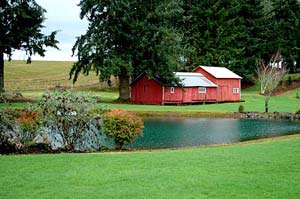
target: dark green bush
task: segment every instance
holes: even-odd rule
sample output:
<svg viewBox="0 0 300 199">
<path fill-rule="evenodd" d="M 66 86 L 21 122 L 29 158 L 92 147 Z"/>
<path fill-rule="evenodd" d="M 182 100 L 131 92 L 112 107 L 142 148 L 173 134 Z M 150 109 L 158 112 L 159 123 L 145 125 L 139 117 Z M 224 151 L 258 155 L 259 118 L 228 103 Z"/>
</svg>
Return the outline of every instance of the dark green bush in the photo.
<svg viewBox="0 0 300 199">
<path fill-rule="evenodd" d="M 300 109 L 296 111 L 295 114 L 300 114 Z"/>
<path fill-rule="evenodd" d="M 287 81 L 289 86 L 291 86 L 293 82 L 293 80 L 291 76 L 288 76 L 288 77 Z"/>
<path fill-rule="evenodd" d="M 244 106 L 243 105 L 239 105 L 238 110 L 239 114 L 240 113 L 244 112 Z"/>
<path fill-rule="evenodd" d="M 134 141 L 134 140 L 138 135 L 142 135 L 142 129 L 144 126 L 144 124 L 141 118 L 130 112 L 120 109 L 114 109 L 108 112 L 106 112 L 103 116 L 103 123 L 102 125 L 103 131 L 108 137 L 113 138 L 116 144 L 116 149 L 122 149 L 122 147 L 126 144 L 128 144 Z"/>
</svg>

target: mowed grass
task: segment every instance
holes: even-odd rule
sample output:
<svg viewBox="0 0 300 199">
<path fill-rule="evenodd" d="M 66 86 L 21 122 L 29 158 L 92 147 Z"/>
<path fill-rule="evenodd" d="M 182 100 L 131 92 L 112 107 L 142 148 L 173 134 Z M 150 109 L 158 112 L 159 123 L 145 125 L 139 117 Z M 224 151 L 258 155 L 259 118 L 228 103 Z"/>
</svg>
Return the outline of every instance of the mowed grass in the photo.
<svg viewBox="0 0 300 199">
<path fill-rule="evenodd" d="M 10 61 L 12 62 L 4 61 L 5 69 L 4 73 L 5 77 L 5 89 L 9 91 L 13 91 L 18 90 L 18 91 L 29 90 L 44 90 L 58 86 L 72 87 L 73 85 L 72 80 L 69 80 L 69 73 L 73 62 L 69 61 L 34 61 L 30 64 L 28 64 L 24 61 Z M 74 87 L 86 86 L 96 84 L 99 82 L 99 78 L 93 73 L 88 76 L 80 75 L 80 76 Z"/>
<path fill-rule="evenodd" d="M 97 76 L 93 72 L 88 76 L 81 75 L 74 87 L 83 87 L 89 85 L 97 84 L 97 85 L 83 89 L 76 89 L 80 92 L 95 96 L 102 102 L 94 106 L 97 107 L 122 108 L 137 112 L 144 113 L 154 112 L 155 113 L 161 112 L 163 113 L 168 112 L 192 114 L 203 113 L 230 113 L 237 112 L 240 105 L 244 105 L 245 111 L 251 111 L 264 112 L 265 97 L 258 94 L 259 92 L 259 88 L 258 84 L 252 87 L 242 91 L 242 99 L 246 102 L 232 103 L 208 104 L 172 106 L 126 104 L 118 103 L 113 103 L 118 97 L 118 92 L 114 90 L 102 90 L 108 86 L 104 83 L 100 84 Z M 27 98 L 40 99 L 47 89 L 58 85 L 72 87 L 72 81 L 68 79 L 68 74 L 73 62 L 51 61 L 33 61 L 32 64 L 25 64 L 25 61 L 14 61 L 10 62 L 5 62 L 5 86 L 7 91 L 20 90 L 23 96 Z M 271 112 L 294 112 L 300 109 L 300 99 L 296 98 L 298 91 L 300 94 L 300 88 L 299 88 L 277 96 L 272 97 L 270 101 L 269 110 Z M 13 106 L 24 106 L 24 104 L 0 104 L 0 107 Z M 293 74 L 293 79 L 299 76 L 299 74 Z"/>
<path fill-rule="evenodd" d="M 170 105 L 163 106 L 157 105 L 145 105 L 127 104 L 123 104 L 101 103 L 96 106 L 105 106 L 109 108 L 122 108 L 138 112 L 183 112 L 192 114 L 197 113 L 230 113 L 237 112 L 240 105 L 243 105 L 246 111 L 264 112 L 265 101 L 265 97 L 259 94 L 258 95 L 258 90 L 251 89 L 242 91 L 242 99 L 245 102 L 228 103 L 210 104 L 188 105 L 170 106 Z M 300 109 L 300 99 L 296 98 L 297 92 L 300 93 L 300 89 L 296 89 L 285 93 L 281 95 L 271 97 L 269 104 L 269 112 L 295 112 Z"/>
<path fill-rule="evenodd" d="M 81 154 L 30 155 L 22 155 L 0 156 L 0 199 L 59 198 L 105 198 L 118 199 L 122 198 L 167 199 L 189 199 L 193 198 L 202 199 L 210 198 L 214 199 L 249 198 L 257 199 L 272 198 L 298 199 L 300 195 L 300 136 L 293 136 L 288 138 L 284 138 L 253 144 L 242 144 L 229 146 L 188 149 L 184 150 L 169 150 L 146 152 L 136 152 Z"/>
</svg>

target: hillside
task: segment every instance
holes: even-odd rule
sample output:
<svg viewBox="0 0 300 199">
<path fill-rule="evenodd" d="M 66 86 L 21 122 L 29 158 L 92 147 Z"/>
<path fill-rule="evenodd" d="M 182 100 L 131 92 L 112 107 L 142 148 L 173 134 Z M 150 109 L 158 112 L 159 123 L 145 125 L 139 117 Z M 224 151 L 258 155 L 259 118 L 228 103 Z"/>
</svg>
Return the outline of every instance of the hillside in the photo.
<svg viewBox="0 0 300 199">
<path fill-rule="evenodd" d="M 56 86 L 73 87 L 72 80 L 69 80 L 69 72 L 73 62 L 69 61 L 34 61 L 30 64 L 28 64 L 24 61 L 10 61 L 12 62 L 5 61 L 5 89 L 9 91 L 13 91 L 38 90 L 43 90 L 52 88 Z M 90 72 L 92 73 L 88 76 L 80 75 L 80 76 L 74 86 L 75 88 L 80 87 L 84 87 L 99 84 L 99 80 L 95 73 Z"/>
</svg>

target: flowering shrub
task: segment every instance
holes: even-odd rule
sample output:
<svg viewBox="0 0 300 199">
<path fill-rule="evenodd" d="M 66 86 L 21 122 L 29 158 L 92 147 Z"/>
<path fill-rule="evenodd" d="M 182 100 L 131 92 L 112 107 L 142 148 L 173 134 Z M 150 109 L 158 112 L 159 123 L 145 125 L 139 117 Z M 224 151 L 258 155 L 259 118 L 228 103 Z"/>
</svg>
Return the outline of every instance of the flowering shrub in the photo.
<svg viewBox="0 0 300 199">
<path fill-rule="evenodd" d="M 37 133 L 37 132 L 39 125 L 39 121 L 40 117 L 38 113 L 34 108 L 30 107 L 28 109 L 28 107 L 24 110 L 23 110 L 20 116 L 16 118 L 16 124 L 20 127 L 20 131 L 19 131 L 17 136 L 18 136 L 21 142 L 32 141 Z"/>
<path fill-rule="evenodd" d="M 124 144 L 128 144 L 134 141 L 134 140 L 138 135 L 142 135 L 142 129 L 144 126 L 142 119 L 131 112 L 126 111 L 121 109 L 114 109 L 110 111 L 103 114 L 103 123 L 102 125 L 103 131 L 108 137 L 113 138 L 116 144 L 116 148 L 121 150 L 124 145 Z"/>
<path fill-rule="evenodd" d="M 89 107 L 96 101 L 87 95 L 83 95 L 71 92 L 57 92 L 55 93 L 48 93 L 44 94 L 43 99 L 39 102 L 39 106 L 41 109 L 43 130 L 47 136 L 52 149 L 57 149 L 62 148 L 67 150 L 84 151 L 98 150 L 100 147 L 100 116 L 98 115 L 89 113 Z"/>
</svg>

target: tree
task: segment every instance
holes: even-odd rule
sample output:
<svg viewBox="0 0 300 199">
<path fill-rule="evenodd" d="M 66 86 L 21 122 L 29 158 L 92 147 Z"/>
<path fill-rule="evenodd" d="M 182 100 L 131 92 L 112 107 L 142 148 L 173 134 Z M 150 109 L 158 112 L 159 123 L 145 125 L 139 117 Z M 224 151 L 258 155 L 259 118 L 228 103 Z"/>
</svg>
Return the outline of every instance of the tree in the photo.
<svg viewBox="0 0 300 199">
<path fill-rule="evenodd" d="M 282 58 L 285 63 L 285 65 L 289 68 L 292 73 L 296 71 L 295 61 L 300 58 L 298 58 L 299 54 L 299 35 L 298 33 L 300 25 L 300 2 L 297 0 L 274 0 L 272 3 L 272 9 L 270 14 L 272 17 L 269 24 L 270 24 L 273 37 L 269 39 L 269 44 L 270 48 L 276 49 L 278 48 L 282 49 Z"/>
<path fill-rule="evenodd" d="M 272 57 L 269 62 L 269 63 L 265 64 L 264 60 L 262 60 L 262 59 L 258 61 L 257 71 L 258 79 L 260 83 L 260 93 L 266 96 L 265 101 L 265 112 L 268 112 L 269 108 L 269 101 L 274 91 L 287 73 L 288 72 L 285 66 L 277 67 L 275 66 L 279 64 L 277 64 L 280 60 L 280 51 L 277 51 Z"/>
<path fill-rule="evenodd" d="M 46 11 L 33 0 L 0 0 L 0 25 L 1 23 L 0 33 L 0 93 L 4 93 L 4 54 L 6 54 L 10 60 L 14 50 L 23 50 L 30 56 L 37 53 L 43 57 L 45 52 L 45 47 L 54 47 L 58 49 L 57 45 L 58 41 L 55 38 L 57 32 L 55 31 L 48 35 L 41 34 L 42 24 L 45 19 L 44 14 Z"/>
<path fill-rule="evenodd" d="M 78 60 L 71 69 L 70 76 L 75 84 L 80 72 L 88 76 L 90 71 L 95 71 L 101 81 L 108 81 L 113 74 L 119 78 L 119 99 L 124 99 L 126 100 L 130 98 L 129 83 L 130 78 L 135 78 L 141 73 L 145 71 L 151 76 L 159 75 L 167 82 L 171 81 L 174 77 L 173 73 L 176 69 L 179 56 L 179 45 L 177 45 L 181 39 L 180 35 L 176 31 L 173 27 L 173 23 L 176 23 L 176 19 L 180 14 L 180 8 L 174 0 L 168 0 L 164 1 L 156 0 L 124 0 L 104 1 L 82 0 L 79 5 L 81 8 L 81 19 L 85 17 L 89 20 L 89 26 L 87 32 L 78 38 L 73 48 L 73 54 L 78 54 Z"/>
</svg>

